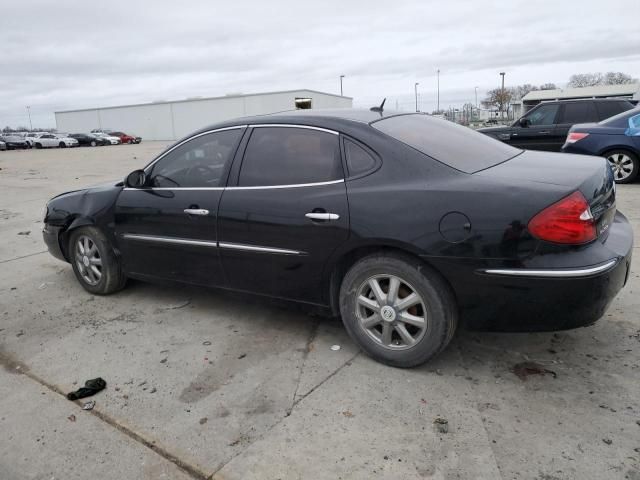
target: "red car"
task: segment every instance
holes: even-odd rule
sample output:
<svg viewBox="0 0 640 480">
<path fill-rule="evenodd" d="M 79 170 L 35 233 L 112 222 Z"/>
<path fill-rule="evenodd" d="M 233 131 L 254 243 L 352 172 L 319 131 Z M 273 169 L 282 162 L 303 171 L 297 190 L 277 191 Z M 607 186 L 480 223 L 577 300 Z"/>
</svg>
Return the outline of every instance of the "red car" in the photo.
<svg viewBox="0 0 640 480">
<path fill-rule="evenodd" d="M 136 144 L 140 143 L 142 139 L 141 137 L 133 136 L 127 134 L 122 132 L 116 131 L 112 131 L 114 132 L 109 132 L 109 135 L 119 137 L 121 140 L 123 144 Z"/>
</svg>

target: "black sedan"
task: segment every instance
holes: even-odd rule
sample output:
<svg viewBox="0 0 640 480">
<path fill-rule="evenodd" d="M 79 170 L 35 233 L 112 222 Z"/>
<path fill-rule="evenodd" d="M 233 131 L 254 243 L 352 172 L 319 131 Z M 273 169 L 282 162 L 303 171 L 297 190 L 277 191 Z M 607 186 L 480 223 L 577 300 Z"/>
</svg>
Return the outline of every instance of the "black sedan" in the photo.
<svg viewBox="0 0 640 480">
<path fill-rule="evenodd" d="M 63 194 L 47 202 L 44 238 L 51 254 L 70 263 L 80 284 L 92 294 L 108 294 L 123 288 L 128 277 L 149 280 L 170 280 L 293 300 L 341 317 L 350 336 L 370 355 L 387 364 L 408 368 L 426 361 L 447 347 L 460 321 L 472 327 L 507 330 L 553 330 L 588 325 L 600 318 L 629 275 L 633 234 L 628 220 L 616 209 L 613 175 L 604 158 L 522 151 L 461 126 L 426 115 L 346 110 L 293 112 L 231 121 L 200 130 L 171 146 L 141 170 L 134 171 L 122 182 Z"/>
<path fill-rule="evenodd" d="M 25 139 L 19 136 L 13 135 L 1 135 L 0 140 L 5 143 L 6 150 L 21 149 L 26 149 L 30 148 L 29 145 Z"/>
<path fill-rule="evenodd" d="M 77 133 L 71 134 L 68 136 L 77 140 L 80 146 L 94 146 L 92 147 L 99 146 L 110 145 L 109 141 L 101 137 L 92 134 Z"/>
<path fill-rule="evenodd" d="M 640 109 L 636 109 L 625 112 L 598 123 L 582 124 L 574 125 L 569 132 L 562 148 L 562 152 L 585 154 L 606 157 L 611 165 L 616 183 L 629 183 L 635 181 L 640 168 Z"/>
</svg>

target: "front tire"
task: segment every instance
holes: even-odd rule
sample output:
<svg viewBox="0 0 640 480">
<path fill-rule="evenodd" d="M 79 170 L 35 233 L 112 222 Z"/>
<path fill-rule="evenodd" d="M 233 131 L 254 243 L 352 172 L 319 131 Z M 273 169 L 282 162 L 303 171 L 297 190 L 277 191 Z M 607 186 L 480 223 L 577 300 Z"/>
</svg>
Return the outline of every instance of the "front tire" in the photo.
<svg viewBox="0 0 640 480">
<path fill-rule="evenodd" d="M 97 145 L 95 141 L 91 141 L 91 144 L 89 144 L 93 147 L 95 147 Z"/>
<path fill-rule="evenodd" d="M 67 145 L 63 142 L 60 142 L 59 145 L 60 148 L 65 148 L 66 146 Z"/>
<path fill-rule="evenodd" d="M 612 168 L 614 175 L 615 182 L 622 184 L 630 183 L 634 181 L 638 174 L 640 163 L 637 156 L 629 151 L 621 149 L 616 149 L 605 153 L 604 155 Z"/>
<path fill-rule="evenodd" d="M 377 254 L 360 259 L 345 275 L 340 290 L 340 309 L 343 322 L 351 338 L 368 354 L 376 360 L 391 366 L 407 368 L 422 364 L 439 354 L 452 339 L 458 323 L 458 312 L 456 303 L 449 287 L 437 272 L 411 257 L 399 254 Z"/>
<path fill-rule="evenodd" d="M 76 277 L 84 289 L 93 294 L 104 295 L 113 293 L 123 288 L 126 282 L 126 278 L 123 274 L 119 260 L 116 256 L 110 243 L 100 230 L 94 227 L 83 227 L 73 231 L 70 237 L 68 249 L 68 256 L 73 268 Z"/>
</svg>

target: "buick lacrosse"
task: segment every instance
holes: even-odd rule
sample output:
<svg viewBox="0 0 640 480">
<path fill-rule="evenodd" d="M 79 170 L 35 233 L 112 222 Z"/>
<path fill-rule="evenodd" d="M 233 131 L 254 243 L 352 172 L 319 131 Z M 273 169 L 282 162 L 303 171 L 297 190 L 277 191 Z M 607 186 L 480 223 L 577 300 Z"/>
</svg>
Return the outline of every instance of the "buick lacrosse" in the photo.
<svg viewBox="0 0 640 480">
<path fill-rule="evenodd" d="M 633 236 L 629 221 L 616 209 L 614 180 L 605 158 L 520 150 L 461 126 L 423 114 L 388 113 L 377 110 L 298 111 L 229 121 L 200 130 L 174 144 L 143 168 L 130 173 L 124 181 L 66 193 L 47 202 L 44 239 L 52 255 L 70 263 L 80 284 L 92 294 L 110 294 L 124 287 L 127 278 L 167 280 L 245 292 L 304 303 L 341 317 L 351 338 L 372 357 L 392 366 L 409 367 L 424 363 L 446 347 L 460 322 L 472 328 L 517 331 L 566 329 L 591 324 L 600 318 L 629 275 Z"/>
</svg>

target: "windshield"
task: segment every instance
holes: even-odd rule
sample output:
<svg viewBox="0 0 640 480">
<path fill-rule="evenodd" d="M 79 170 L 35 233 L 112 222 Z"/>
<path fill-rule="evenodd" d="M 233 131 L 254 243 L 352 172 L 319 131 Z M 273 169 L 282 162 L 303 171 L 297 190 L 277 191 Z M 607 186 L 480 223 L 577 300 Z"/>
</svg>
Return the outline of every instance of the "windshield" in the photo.
<svg viewBox="0 0 640 480">
<path fill-rule="evenodd" d="M 374 122 L 372 126 L 380 131 L 449 166 L 466 173 L 473 173 L 501 163 L 519 154 L 520 150 L 466 127 L 424 114 L 411 114 L 391 117 Z"/>
</svg>

